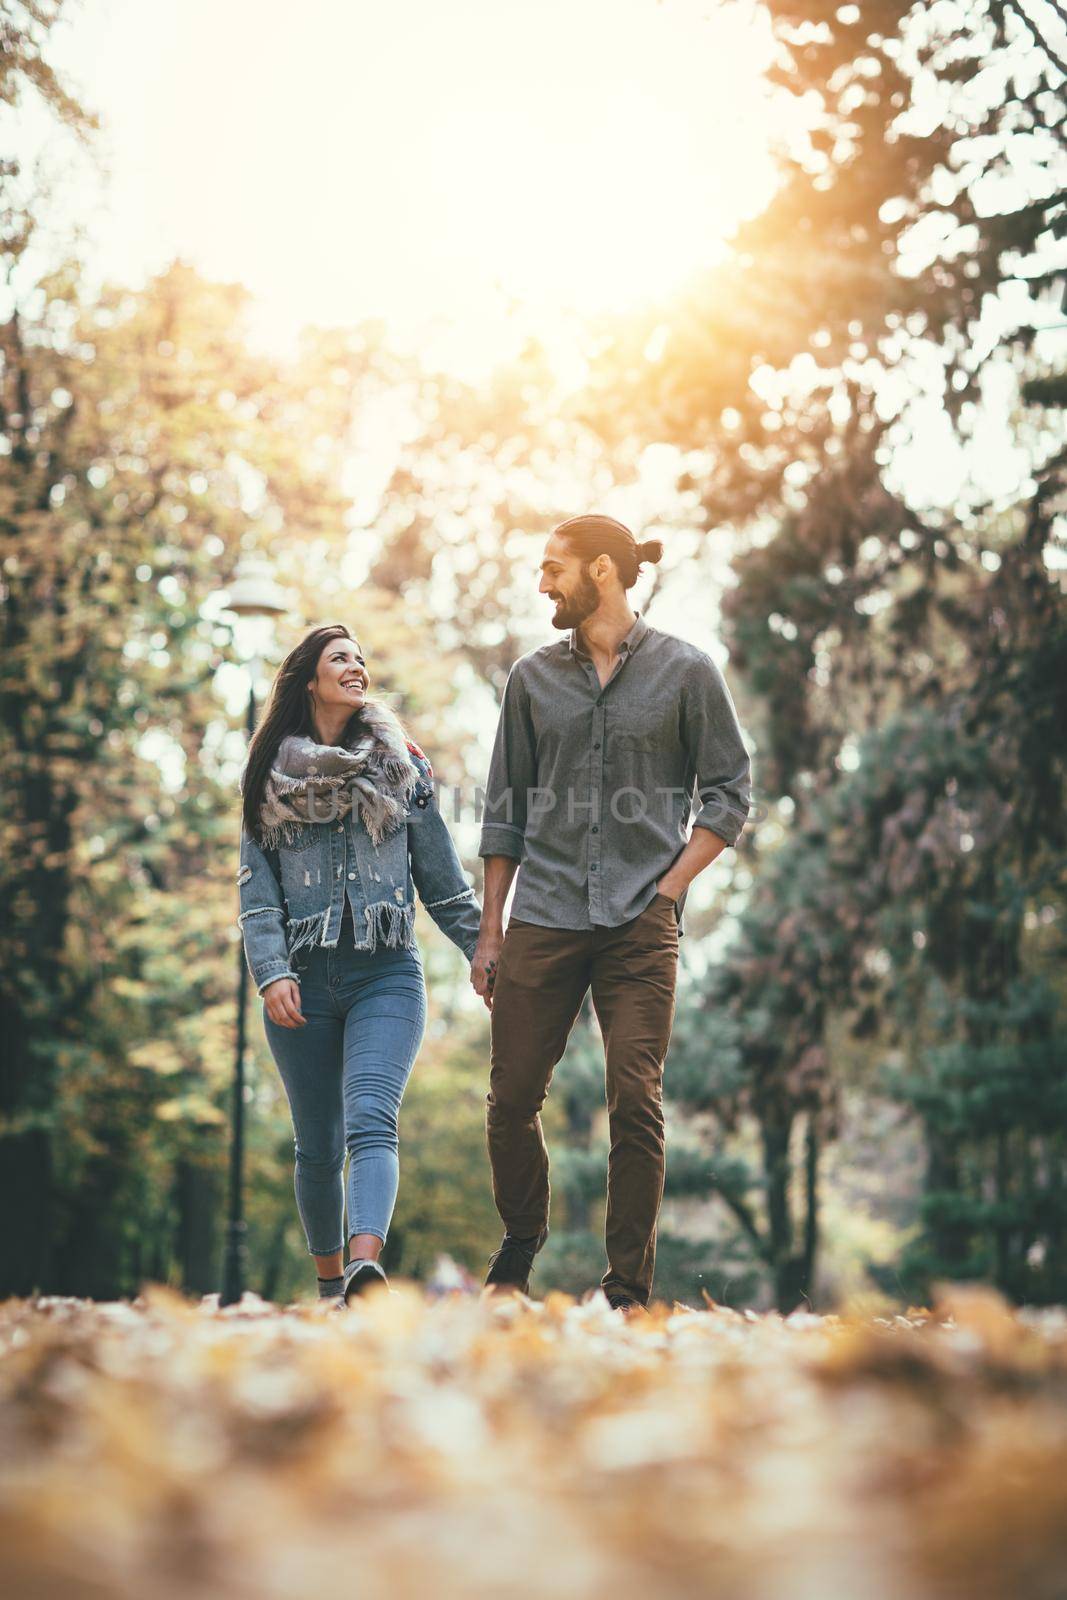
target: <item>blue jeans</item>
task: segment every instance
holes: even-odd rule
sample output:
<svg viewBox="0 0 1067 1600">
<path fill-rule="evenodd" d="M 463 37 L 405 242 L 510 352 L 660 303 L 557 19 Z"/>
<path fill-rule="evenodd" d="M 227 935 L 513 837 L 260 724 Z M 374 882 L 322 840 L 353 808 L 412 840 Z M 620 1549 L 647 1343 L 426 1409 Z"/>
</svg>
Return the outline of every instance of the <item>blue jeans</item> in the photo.
<svg viewBox="0 0 1067 1600">
<path fill-rule="evenodd" d="M 294 960 L 305 1026 L 289 1030 L 273 1023 L 264 1011 L 265 1032 L 289 1101 L 295 1137 L 295 1194 L 310 1255 L 329 1255 L 342 1249 L 346 1235 L 373 1234 L 385 1242 L 395 1203 L 399 1181 L 398 1120 L 401 1099 L 426 1027 L 426 988 L 419 948 L 356 950 L 347 918 L 336 949 L 317 946 L 300 950 Z M 350 1158 L 346 1193 L 342 1175 L 346 1150 Z M 343 1227 L 346 1198 L 348 1225 Z"/>
</svg>

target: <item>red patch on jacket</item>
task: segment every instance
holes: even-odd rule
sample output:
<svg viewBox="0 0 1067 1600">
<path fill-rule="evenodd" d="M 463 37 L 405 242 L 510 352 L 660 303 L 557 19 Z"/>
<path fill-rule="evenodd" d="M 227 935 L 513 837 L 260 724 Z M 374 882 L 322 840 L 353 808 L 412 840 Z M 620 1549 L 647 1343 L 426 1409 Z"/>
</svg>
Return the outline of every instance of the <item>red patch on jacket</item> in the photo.
<svg viewBox="0 0 1067 1600">
<path fill-rule="evenodd" d="M 432 765 L 420 747 L 411 739 L 406 740 L 407 747 L 410 753 L 426 763 L 429 770 L 427 776 L 433 776 L 433 770 Z"/>
</svg>

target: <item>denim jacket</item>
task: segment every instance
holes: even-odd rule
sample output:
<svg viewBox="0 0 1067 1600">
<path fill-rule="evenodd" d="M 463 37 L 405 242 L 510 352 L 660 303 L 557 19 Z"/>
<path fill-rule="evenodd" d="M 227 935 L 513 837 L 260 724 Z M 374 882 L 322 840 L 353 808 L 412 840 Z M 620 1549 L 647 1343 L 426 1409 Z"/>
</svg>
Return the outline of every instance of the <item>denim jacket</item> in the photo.
<svg viewBox="0 0 1067 1600">
<path fill-rule="evenodd" d="M 272 982 L 284 976 L 299 981 L 290 961 L 295 950 L 314 944 L 333 948 L 338 944 L 346 894 L 350 903 L 358 950 L 414 946 L 415 890 L 438 926 L 471 960 L 479 934 L 480 906 L 468 882 L 437 800 L 431 764 L 416 747 L 410 753 L 419 773 L 403 825 L 375 846 L 355 808 L 332 822 L 295 824 L 292 843 L 266 849 L 250 836 L 242 820 L 239 865 L 240 926 L 248 968 L 260 994 Z"/>
</svg>

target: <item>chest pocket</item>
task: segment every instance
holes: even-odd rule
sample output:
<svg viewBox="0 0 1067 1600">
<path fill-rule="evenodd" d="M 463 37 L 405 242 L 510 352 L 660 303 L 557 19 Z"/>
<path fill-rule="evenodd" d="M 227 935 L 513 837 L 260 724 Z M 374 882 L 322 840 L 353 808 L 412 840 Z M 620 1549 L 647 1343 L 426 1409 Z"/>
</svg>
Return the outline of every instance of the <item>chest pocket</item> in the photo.
<svg viewBox="0 0 1067 1600">
<path fill-rule="evenodd" d="M 301 850 L 287 849 L 283 846 L 280 850 L 281 884 L 287 900 L 304 895 L 310 890 L 320 888 L 323 880 L 323 858 L 318 850 L 305 848 Z"/>
<path fill-rule="evenodd" d="M 616 735 L 614 741 L 616 749 L 623 755 L 650 754 L 662 749 L 662 744 L 654 734 L 644 734 L 630 730 Z"/>
<path fill-rule="evenodd" d="M 301 822 L 292 824 L 282 843 L 279 848 L 281 853 L 288 851 L 294 853 L 299 853 L 309 849 L 314 845 L 318 836 L 317 829 L 322 825 Z"/>
<path fill-rule="evenodd" d="M 669 750 L 677 741 L 676 708 L 672 706 L 661 711 L 656 706 L 643 705 L 631 708 L 617 708 L 613 717 L 614 726 L 608 736 L 620 754 L 649 754 Z"/>
</svg>

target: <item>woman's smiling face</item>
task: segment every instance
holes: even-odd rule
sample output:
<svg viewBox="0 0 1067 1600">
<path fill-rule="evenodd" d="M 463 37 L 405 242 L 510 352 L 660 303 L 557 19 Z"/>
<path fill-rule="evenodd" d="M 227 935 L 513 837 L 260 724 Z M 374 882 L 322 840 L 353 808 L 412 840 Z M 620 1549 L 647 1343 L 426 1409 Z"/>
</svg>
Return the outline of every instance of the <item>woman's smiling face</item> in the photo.
<svg viewBox="0 0 1067 1600">
<path fill-rule="evenodd" d="M 359 642 L 338 636 L 329 641 L 320 654 L 315 678 L 307 685 L 315 704 L 325 710 L 338 710 L 345 708 L 350 712 L 364 705 L 369 681 L 369 676 Z"/>
</svg>

